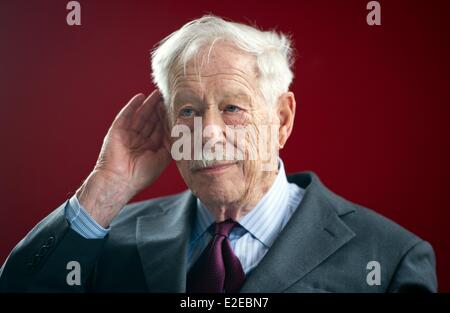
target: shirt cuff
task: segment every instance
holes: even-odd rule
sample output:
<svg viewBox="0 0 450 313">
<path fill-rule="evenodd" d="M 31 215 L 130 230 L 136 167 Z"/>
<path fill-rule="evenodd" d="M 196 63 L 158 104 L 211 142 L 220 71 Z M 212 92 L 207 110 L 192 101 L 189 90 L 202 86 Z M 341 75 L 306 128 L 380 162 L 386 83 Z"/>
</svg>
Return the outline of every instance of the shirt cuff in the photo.
<svg viewBox="0 0 450 313">
<path fill-rule="evenodd" d="M 77 198 L 74 194 L 69 200 L 65 208 L 65 216 L 69 223 L 71 228 L 79 234 L 85 238 L 90 239 L 102 239 L 109 233 L 110 227 L 106 228 L 106 229 L 99 225 L 86 211 L 81 205 Z"/>
</svg>

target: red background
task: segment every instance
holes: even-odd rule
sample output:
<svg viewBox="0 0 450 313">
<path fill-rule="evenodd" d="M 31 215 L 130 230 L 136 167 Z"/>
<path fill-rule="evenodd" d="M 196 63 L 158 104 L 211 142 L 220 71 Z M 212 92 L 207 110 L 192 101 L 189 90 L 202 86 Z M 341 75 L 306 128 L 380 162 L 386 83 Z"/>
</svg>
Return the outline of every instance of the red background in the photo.
<svg viewBox="0 0 450 313">
<path fill-rule="evenodd" d="M 66 200 L 77 188 L 93 166 L 104 135 L 114 116 L 134 93 L 152 91 L 149 66 L 149 51 L 155 43 L 191 19 L 209 12 L 239 21 L 252 21 L 264 28 L 273 28 L 292 33 L 297 48 L 296 77 L 292 87 L 299 105 L 294 132 L 282 155 L 288 171 L 314 170 L 331 189 L 349 199 L 374 209 L 431 242 L 436 250 L 440 291 L 450 291 L 450 254 L 448 245 L 450 213 L 449 181 L 449 103 L 450 53 L 449 37 L 450 1 L 381 1 L 382 26 L 367 26 L 366 21 L 366 1 L 145 1 L 80 1 L 82 8 L 82 26 L 69 27 L 66 23 L 66 1 L 10 1 L 0 3 L 0 263 L 33 225 Z M 173 193 L 186 188 L 175 166 L 171 166 L 151 189 L 139 194 L 138 199 Z"/>
</svg>

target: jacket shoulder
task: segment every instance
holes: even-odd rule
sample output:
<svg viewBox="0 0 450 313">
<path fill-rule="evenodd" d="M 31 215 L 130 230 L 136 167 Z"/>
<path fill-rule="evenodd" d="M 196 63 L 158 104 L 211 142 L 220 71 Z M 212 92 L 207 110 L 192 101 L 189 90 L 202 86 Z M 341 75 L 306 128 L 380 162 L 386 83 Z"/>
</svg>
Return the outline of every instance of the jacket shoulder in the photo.
<svg viewBox="0 0 450 313">
<path fill-rule="evenodd" d="M 423 240 L 407 229 L 390 219 L 371 209 L 352 202 L 347 200 L 346 201 L 348 206 L 353 208 L 353 213 L 340 217 L 355 233 L 361 239 L 384 246 L 390 249 L 400 249 L 404 253 L 416 244 Z"/>
<path fill-rule="evenodd" d="M 390 219 L 371 209 L 346 199 L 330 190 L 323 184 L 315 173 L 311 172 L 305 172 L 296 174 L 290 176 L 290 180 L 296 183 L 303 188 L 313 188 L 316 195 L 328 203 L 327 207 L 331 208 L 339 217 L 355 234 L 357 239 L 364 242 L 368 245 L 380 246 L 389 250 L 400 250 L 404 253 L 413 246 L 423 240 L 419 237 Z"/>
</svg>

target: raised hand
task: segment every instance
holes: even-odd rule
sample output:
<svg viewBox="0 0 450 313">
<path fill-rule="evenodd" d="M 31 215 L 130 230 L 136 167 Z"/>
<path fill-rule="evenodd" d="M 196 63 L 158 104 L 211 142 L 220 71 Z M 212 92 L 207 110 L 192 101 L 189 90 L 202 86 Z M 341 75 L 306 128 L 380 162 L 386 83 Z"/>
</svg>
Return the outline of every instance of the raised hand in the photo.
<svg viewBox="0 0 450 313">
<path fill-rule="evenodd" d="M 104 227 L 108 226 L 123 206 L 138 192 L 153 183 L 160 175 L 170 162 L 171 158 L 170 153 L 167 120 L 166 113 L 160 93 L 155 90 L 146 100 L 143 94 L 135 95 L 116 117 L 104 139 L 100 154 L 94 169 L 76 194 L 80 203 L 97 222 Z"/>
</svg>

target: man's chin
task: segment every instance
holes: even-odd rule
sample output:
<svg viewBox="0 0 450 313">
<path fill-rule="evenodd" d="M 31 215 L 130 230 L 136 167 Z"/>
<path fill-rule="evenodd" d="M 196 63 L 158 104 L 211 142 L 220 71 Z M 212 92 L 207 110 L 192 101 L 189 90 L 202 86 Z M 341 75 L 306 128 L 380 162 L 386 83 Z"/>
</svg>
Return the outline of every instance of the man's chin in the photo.
<svg viewBox="0 0 450 313">
<path fill-rule="evenodd" d="M 202 202 L 207 203 L 229 203 L 234 202 L 235 199 L 239 198 L 237 192 L 239 189 L 239 187 L 235 185 L 232 185 L 229 180 L 227 183 L 214 182 L 210 182 L 207 186 L 201 186 L 200 188 L 196 188 L 193 190 L 197 190 L 196 195 Z"/>
</svg>

